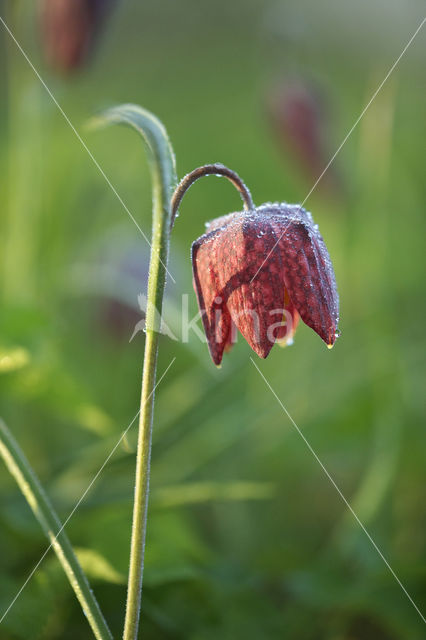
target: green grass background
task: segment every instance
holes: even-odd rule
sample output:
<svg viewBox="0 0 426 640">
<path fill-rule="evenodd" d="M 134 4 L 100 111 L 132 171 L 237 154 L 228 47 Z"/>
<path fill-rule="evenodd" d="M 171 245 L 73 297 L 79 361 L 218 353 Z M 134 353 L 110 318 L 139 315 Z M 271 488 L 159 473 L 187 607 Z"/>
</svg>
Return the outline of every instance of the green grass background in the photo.
<svg viewBox="0 0 426 640">
<path fill-rule="evenodd" d="M 341 300 L 341 336 L 331 353 L 311 330 L 301 325 L 292 348 L 274 348 L 266 361 L 258 360 L 241 338 L 218 371 L 211 363 L 206 346 L 192 333 L 188 344 L 160 339 L 159 375 L 177 358 L 157 390 L 141 638 L 155 639 L 421 640 L 426 626 L 251 363 L 252 356 L 420 608 L 424 611 L 426 591 L 424 400 L 425 300 L 424 272 L 426 128 L 425 67 L 426 35 L 423 29 L 332 165 L 343 188 L 333 193 L 319 185 L 306 204 L 319 224 L 334 263 Z M 0 26 L 0 413 L 19 441 L 64 521 L 138 409 L 144 335 L 129 341 L 137 316 L 137 293 L 145 293 L 149 248 L 15 45 Z M 296 81 L 319 86 L 328 109 L 325 165 L 424 16 L 423 2 L 271 1 L 130 0 L 118 4 L 100 36 L 92 61 L 78 74 L 62 78 L 44 66 L 32 3 L 0 2 L 3 16 L 145 233 L 149 235 L 151 196 L 147 165 L 140 139 L 123 128 L 88 134 L 83 125 L 94 112 L 115 103 L 134 101 L 156 113 L 166 125 L 176 152 L 179 177 L 205 162 L 220 161 L 237 171 L 249 185 L 256 203 L 279 200 L 302 202 L 315 180 L 279 142 L 266 113 L 272 89 Z M 133 427 L 67 526 L 115 636 L 120 637 L 124 609 L 137 430 Z M 91 638 L 91 632 L 57 561 L 51 551 L 0 626 L 0 640 Z M 182 294 L 189 294 L 190 313 L 196 313 L 189 250 L 209 219 L 240 208 L 239 196 L 226 181 L 209 178 L 193 187 L 186 198 L 173 234 L 170 267 L 177 283 L 167 282 L 167 322 L 177 322 Z M 47 542 L 7 470 L 0 465 L 0 614 L 5 610 L 45 550 Z"/>
</svg>

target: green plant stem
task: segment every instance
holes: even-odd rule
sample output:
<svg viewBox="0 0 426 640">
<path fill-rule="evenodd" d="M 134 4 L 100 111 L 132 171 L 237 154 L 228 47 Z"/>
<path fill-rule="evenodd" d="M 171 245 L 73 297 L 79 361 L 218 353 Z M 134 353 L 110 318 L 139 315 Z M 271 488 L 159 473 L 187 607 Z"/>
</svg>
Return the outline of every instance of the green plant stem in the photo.
<svg viewBox="0 0 426 640">
<path fill-rule="evenodd" d="M 0 293 L 3 297 L 3 303 L 26 304 L 37 296 L 37 271 L 34 267 L 38 250 L 39 233 L 41 227 L 39 217 L 42 210 L 40 198 L 43 179 L 43 158 L 35 164 L 34 157 L 39 157 L 42 133 L 42 125 L 40 107 L 40 87 L 38 82 L 28 79 L 30 83 L 23 81 L 21 56 L 14 42 L 0 23 L 0 31 L 5 32 L 4 49 L 4 68 L 6 79 L 6 89 L 7 105 L 6 119 L 7 133 L 7 143 L 5 192 L 2 196 L 2 215 L 0 220 L 2 243 L 0 276 L 1 280 Z M 15 33 L 18 40 L 22 38 L 32 12 L 21 1 L 4 2 L 5 21 Z M 28 108 L 28 88 L 31 87 L 31 109 Z"/>
<path fill-rule="evenodd" d="M 243 201 L 245 210 L 250 211 L 255 209 L 251 194 L 248 188 L 238 175 L 232 170 L 220 163 L 214 163 L 201 166 L 187 174 L 178 184 L 172 196 L 171 203 L 171 222 L 170 227 L 172 228 L 181 202 L 187 190 L 191 187 L 193 183 L 203 177 L 210 175 L 222 176 L 227 178 L 239 192 Z"/>
<path fill-rule="evenodd" d="M 158 343 L 158 327 L 154 326 L 156 308 L 160 315 L 166 276 L 165 266 L 168 250 L 168 224 L 164 224 L 164 209 L 169 200 L 168 190 L 163 188 L 161 175 L 156 175 L 154 185 L 154 220 L 158 220 L 154 226 L 148 284 L 145 351 L 144 355 L 137 455 L 131 548 L 124 634 L 124 640 L 133 640 L 137 638 L 141 597 L 148 502 L 154 400 Z"/>
<path fill-rule="evenodd" d="M 159 330 L 166 276 L 166 268 L 169 250 L 169 243 L 172 188 L 176 182 L 174 155 L 166 132 L 160 121 L 150 113 L 134 105 L 123 105 L 109 110 L 95 120 L 94 124 L 122 123 L 131 126 L 141 134 L 146 143 L 151 170 L 153 198 L 153 222 L 147 298 L 145 347 L 143 368 L 134 500 L 129 572 L 125 622 L 123 640 L 137 640 L 141 602 L 148 503 L 153 417 Z"/>
<path fill-rule="evenodd" d="M 50 542 L 80 603 L 95 636 L 99 640 L 112 640 L 112 635 L 102 614 L 98 604 L 69 540 L 57 515 L 27 459 L 4 422 L 0 418 L 0 453 L 9 471 L 14 478 Z"/>
</svg>

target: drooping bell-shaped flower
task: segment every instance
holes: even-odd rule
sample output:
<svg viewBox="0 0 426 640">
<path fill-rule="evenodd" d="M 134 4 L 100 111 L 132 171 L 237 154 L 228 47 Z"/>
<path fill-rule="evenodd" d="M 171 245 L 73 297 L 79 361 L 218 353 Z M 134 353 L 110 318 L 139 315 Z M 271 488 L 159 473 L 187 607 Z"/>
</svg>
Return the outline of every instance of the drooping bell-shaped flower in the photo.
<svg viewBox="0 0 426 640">
<path fill-rule="evenodd" d="M 330 347 L 335 343 L 339 311 L 339 304 L 334 272 L 327 249 L 310 213 L 298 205 L 279 204 L 266 204 L 250 210 L 231 214 L 214 220 L 208 224 L 206 233 L 192 244 L 192 260 L 194 284 L 211 355 L 216 366 L 221 363 L 223 352 L 229 349 L 235 340 L 234 326 L 238 329 L 256 353 L 262 358 L 266 358 L 275 342 L 290 343 L 300 316 Z"/>
<path fill-rule="evenodd" d="M 328 252 L 310 213 L 298 205 L 268 203 L 256 208 L 248 188 L 237 174 L 218 162 L 198 167 L 184 177 L 176 187 L 171 200 L 171 228 L 174 223 L 183 196 L 195 181 L 207 175 L 225 176 L 239 192 L 243 200 L 245 210 L 218 218 L 208 223 L 206 233 L 192 244 L 192 262 L 194 283 L 209 348 L 214 364 L 220 365 L 225 350 L 230 349 L 235 339 L 235 328 L 239 330 L 255 352 L 262 358 L 266 358 L 275 342 L 285 345 L 291 343 L 297 325 L 300 318 L 324 340 L 328 346 L 332 347 L 338 334 L 339 302 L 333 268 Z"/>
<path fill-rule="evenodd" d="M 40 25 L 41 29 L 42 43 L 46 60 L 51 67 L 63 73 L 69 73 L 83 66 L 93 47 L 101 26 L 106 16 L 116 0 L 39 0 Z"/>
</svg>

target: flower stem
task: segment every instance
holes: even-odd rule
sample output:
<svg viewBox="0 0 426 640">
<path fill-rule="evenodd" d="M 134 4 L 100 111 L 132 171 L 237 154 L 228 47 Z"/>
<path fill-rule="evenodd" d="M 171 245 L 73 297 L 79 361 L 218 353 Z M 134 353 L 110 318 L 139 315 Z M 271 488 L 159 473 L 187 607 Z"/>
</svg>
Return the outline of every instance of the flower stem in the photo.
<svg viewBox="0 0 426 640">
<path fill-rule="evenodd" d="M 0 454 L 12 476 L 13 476 L 42 528 L 50 541 L 50 545 L 54 550 L 80 603 L 95 636 L 99 640 L 111 640 L 112 636 L 83 570 L 72 548 L 71 544 L 57 515 L 27 459 L 4 422 L 0 418 Z M 7 614 L 8 610 L 3 614 L 3 618 Z"/>
<path fill-rule="evenodd" d="M 171 208 L 171 219 L 170 228 L 172 228 L 177 214 L 178 209 L 185 193 L 194 182 L 203 177 L 209 175 L 224 176 L 234 185 L 239 192 L 242 198 L 244 204 L 244 208 L 249 211 L 255 208 L 249 189 L 236 173 L 221 163 L 214 163 L 201 166 L 188 174 L 180 181 L 175 190 L 172 197 Z"/>
<path fill-rule="evenodd" d="M 174 154 L 166 132 L 160 121 L 148 112 L 134 105 L 123 105 L 109 110 L 96 120 L 101 124 L 122 123 L 135 128 L 143 137 L 146 143 L 151 170 L 153 197 L 153 223 L 148 285 L 146 320 L 146 334 L 142 381 L 141 402 L 137 451 L 136 473 L 128 587 L 124 631 L 123 640 L 136 640 L 139 626 L 148 502 L 152 432 L 158 341 L 163 297 L 166 279 L 171 213 L 170 202 L 172 189 L 176 181 L 175 173 Z"/>
<path fill-rule="evenodd" d="M 170 197 L 159 172 L 154 178 L 154 223 L 148 284 L 145 349 L 142 379 L 141 404 L 138 441 L 131 547 L 125 624 L 123 639 L 128 640 L 137 639 L 140 610 L 142 583 L 143 574 L 149 486 L 153 415 L 159 328 L 154 325 L 157 319 L 156 310 L 161 314 L 162 302 L 166 276 L 165 266 L 167 259 L 169 240 L 169 230 L 165 219 L 167 210 L 167 223 L 169 218 L 168 214 Z"/>
</svg>

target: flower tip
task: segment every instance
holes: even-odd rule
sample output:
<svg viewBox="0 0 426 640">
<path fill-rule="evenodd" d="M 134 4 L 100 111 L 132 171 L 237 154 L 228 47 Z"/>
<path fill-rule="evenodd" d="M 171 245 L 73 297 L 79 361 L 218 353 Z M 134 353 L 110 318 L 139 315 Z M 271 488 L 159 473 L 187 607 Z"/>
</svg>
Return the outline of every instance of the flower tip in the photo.
<svg viewBox="0 0 426 640">
<path fill-rule="evenodd" d="M 331 338 L 331 340 L 328 344 L 327 342 L 327 347 L 328 349 L 332 349 L 336 341 L 340 336 L 340 330 L 338 329 L 337 328 L 334 334 Z"/>
<path fill-rule="evenodd" d="M 276 345 L 277 343 L 279 347 L 284 348 L 290 346 L 292 346 L 294 343 L 294 339 L 295 338 L 292 337 L 288 338 L 280 339 L 276 340 Z"/>
<path fill-rule="evenodd" d="M 249 341 L 249 344 L 251 347 L 260 358 L 265 359 L 267 358 L 271 350 L 274 343 L 272 342 L 267 341 L 263 343 L 256 343 L 252 341 Z"/>
</svg>

